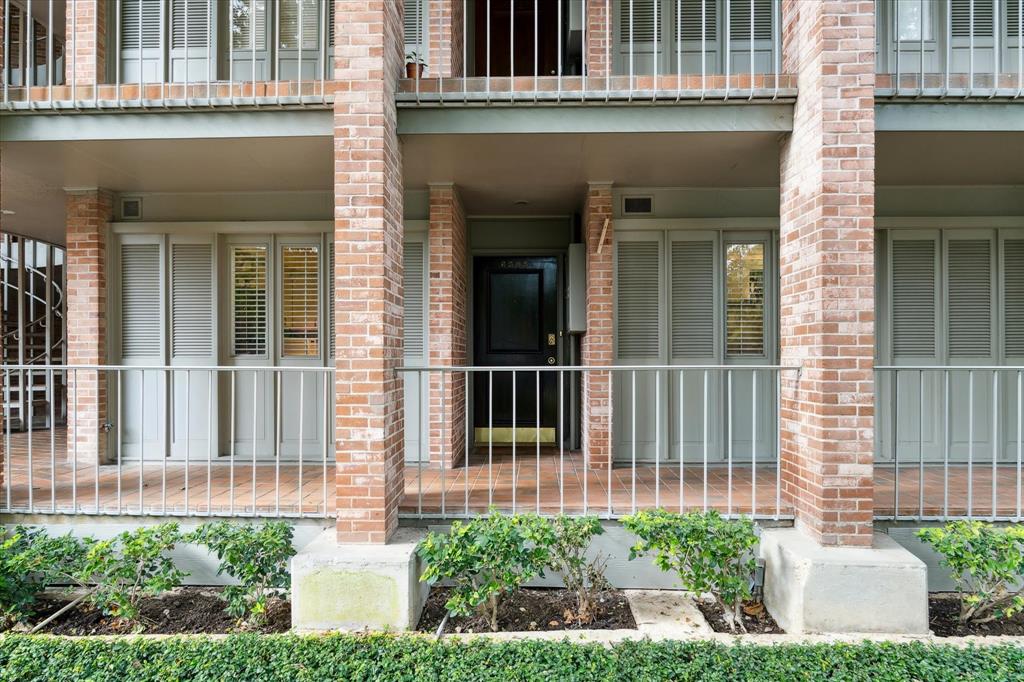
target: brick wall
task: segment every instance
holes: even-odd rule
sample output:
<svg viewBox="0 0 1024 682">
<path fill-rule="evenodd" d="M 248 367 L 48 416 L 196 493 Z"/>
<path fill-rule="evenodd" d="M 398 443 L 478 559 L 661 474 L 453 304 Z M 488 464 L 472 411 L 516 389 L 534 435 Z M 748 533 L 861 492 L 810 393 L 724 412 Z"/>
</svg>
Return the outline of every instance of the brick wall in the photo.
<svg viewBox="0 0 1024 682">
<path fill-rule="evenodd" d="M 429 366 L 457 366 L 467 364 L 466 328 L 468 291 L 466 222 L 462 204 L 454 185 L 431 185 L 430 192 L 429 237 Z M 465 452 L 466 388 L 466 375 L 432 374 L 430 378 L 429 420 L 430 460 L 451 467 L 463 460 Z"/>
<path fill-rule="evenodd" d="M 402 386 L 395 370 L 402 361 L 402 264 L 403 248 L 401 150 L 396 132 L 397 116 L 394 95 L 398 75 L 403 67 L 402 3 L 386 0 L 336 0 L 335 78 L 349 85 L 336 93 L 334 110 L 335 196 L 335 339 L 337 375 L 335 408 L 337 533 L 340 542 L 385 543 L 397 528 L 397 512 L 404 485 Z"/>
<path fill-rule="evenodd" d="M 109 224 L 113 215 L 111 193 L 102 190 L 68 192 L 66 196 L 66 267 L 67 361 L 69 365 L 97 365 L 107 363 L 106 317 L 107 305 L 108 239 Z M 106 421 L 107 395 L 105 378 L 95 371 L 81 370 L 70 374 L 68 393 L 68 454 L 85 463 L 103 461 L 107 458 L 106 433 L 102 426 Z"/>
<path fill-rule="evenodd" d="M 80 86 L 88 86 L 105 81 L 107 17 L 106 19 L 107 0 L 77 0 L 74 4 L 73 12 L 69 11 L 66 19 L 67 47 L 67 57 L 65 61 L 66 81 L 69 85 L 73 82 Z"/>
<path fill-rule="evenodd" d="M 427 76 L 432 78 L 441 77 L 459 77 L 463 75 L 463 61 L 464 39 L 463 33 L 464 17 L 462 0 L 432 0 L 429 4 L 429 48 Z"/>
<path fill-rule="evenodd" d="M 615 4 L 612 0 L 591 0 L 587 5 L 586 48 L 587 63 L 589 67 L 587 73 L 588 77 L 604 77 L 611 74 L 611 66 L 614 62 L 614 26 L 612 20 Z"/>
<path fill-rule="evenodd" d="M 872 534 L 874 295 L 874 3 L 868 0 L 824 0 L 817 2 L 785 0 L 783 7 L 784 69 L 798 74 L 799 97 L 794 110 L 794 132 L 783 141 L 781 152 L 780 316 L 782 364 L 803 366 L 801 377 L 784 380 L 781 418 L 784 495 L 794 504 L 798 526 L 824 545 L 870 545 Z"/>
<path fill-rule="evenodd" d="M 581 364 L 585 366 L 609 366 L 613 364 L 613 288 L 612 199 L 611 185 L 591 183 L 588 188 L 583 217 L 583 226 L 587 257 L 586 315 L 587 330 L 582 339 Z M 583 447 L 593 468 L 605 468 L 610 466 L 612 456 L 611 425 L 612 410 L 611 399 L 611 374 L 590 372 L 585 374 L 583 385 Z M 609 222 L 599 254 L 598 250 L 606 218 Z"/>
</svg>

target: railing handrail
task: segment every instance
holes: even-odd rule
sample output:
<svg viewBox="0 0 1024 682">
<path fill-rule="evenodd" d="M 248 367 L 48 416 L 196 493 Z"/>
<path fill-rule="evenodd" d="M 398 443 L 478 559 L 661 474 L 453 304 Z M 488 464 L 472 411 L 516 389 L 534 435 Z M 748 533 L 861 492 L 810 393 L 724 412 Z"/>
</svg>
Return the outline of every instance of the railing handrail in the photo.
<svg viewBox="0 0 1024 682">
<path fill-rule="evenodd" d="M 901 366 L 887 365 L 873 367 L 875 371 L 958 371 L 1024 371 L 1024 365 L 913 365 Z"/>
<path fill-rule="evenodd" d="M 697 370 L 721 371 L 734 370 L 767 371 L 800 371 L 803 367 L 794 365 L 736 365 L 695 364 L 691 365 L 550 365 L 528 366 L 519 365 L 497 366 L 448 366 L 400 367 L 395 371 L 404 372 L 442 372 L 449 373 L 472 372 L 499 372 L 517 371 L 528 372 L 545 371 L 549 372 L 568 371 L 588 371 L 595 372 L 620 371 L 664 371 Z"/>
<path fill-rule="evenodd" d="M 325 373 L 338 371 L 335 367 L 315 366 L 298 367 L 294 366 L 250 365 L 232 366 L 210 365 L 184 365 L 180 366 L 160 365 L 60 364 L 1 364 L 0 368 L 4 371 L 63 371 L 67 370 L 82 371 L 208 371 L 228 372 L 233 371 L 240 372 L 258 370 L 269 370 L 287 372 L 320 372 Z"/>
</svg>

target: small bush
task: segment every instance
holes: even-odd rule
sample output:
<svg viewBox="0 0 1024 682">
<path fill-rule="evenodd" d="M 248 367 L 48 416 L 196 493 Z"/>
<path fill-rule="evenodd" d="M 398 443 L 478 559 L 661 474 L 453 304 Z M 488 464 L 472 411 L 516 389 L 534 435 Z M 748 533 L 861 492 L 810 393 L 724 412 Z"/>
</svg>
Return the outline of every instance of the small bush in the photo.
<svg viewBox="0 0 1024 682">
<path fill-rule="evenodd" d="M 0 596 L 0 629 L 5 629 L 14 623 L 25 623 L 32 617 L 37 594 L 43 587 L 37 570 L 38 565 L 30 549 L 38 532 L 20 526 L 11 533 L 0 537 Z"/>
<path fill-rule="evenodd" d="M 560 515 L 550 521 L 553 532 L 548 568 L 560 574 L 566 588 L 576 594 L 577 604 L 576 621 L 583 624 L 591 623 L 596 618 L 598 610 L 596 598 L 596 593 L 608 587 L 604 574 L 606 559 L 599 557 L 591 561 L 585 557 L 594 537 L 603 533 L 604 529 L 597 517 L 576 517 Z"/>
<path fill-rule="evenodd" d="M 454 521 L 448 534 L 431 533 L 419 544 L 418 551 L 426 566 L 421 579 L 431 584 L 445 577 L 455 582 L 446 607 L 452 615 L 468 616 L 477 608 L 487 616 L 491 631 L 497 631 L 497 612 L 501 594 L 517 590 L 527 581 L 542 574 L 550 559 L 550 547 L 554 539 L 550 524 L 534 514 L 506 515 L 493 511 L 487 516 L 478 517 L 466 523 Z"/>
<path fill-rule="evenodd" d="M 223 592 L 229 614 L 253 628 L 261 625 L 265 617 L 270 594 L 288 589 L 290 582 L 288 560 L 296 554 L 292 544 L 293 528 L 288 523 L 272 522 L 257 526 L 237 524 L 224 521 L 204 524 L 189 536 L 189 541 L 204 545 L 214 553 L 220 562 L 217 574 L 225 574 L 237 580 L 239 584 L 227 586 Z"/>
<path fill-rule="evenodd" d="M 661 570 L 676 572 L 685 588 L 698 595 L 710 593 L 721 606 L 732 630 L 743 627 L 740 615 L 743 600 L 750 598 L 751 580 L 756 569 L 756 560 L 751 551 L 758 541 L 751 519 L 727 520 L 716 511 L 695 512 L 682 515 L 659 509 L 650 511 L 642 511 L 622 519 L 623 526 L 638 537 L 638 542 L 631 548 L 630 559 L 652 552 L 656 564 Z"/>
<path fill-rule="evenodd" d="M 166 554 L 183 539 L 177 523 L 168 523 L 127 531 L 110 540 L 86 540 L 84 562 L 79 574 L 79 583 L 97 585 L 88 600 L 108 615 L 115 616 L 138 629 L 142 625 L 139 620 L 139 604 L 142 598 L 153 596 L 177 587 L 188 574 L 178 569 Z"/>
<path fill-rule="evenodd" d="M 954 521 L 941 528 L 929 528 L 918 531 L 917 536 L 943 556 L 942 564 L 951 569 L 961 600 L 960 621 L 982 623 L 1011 616 L 1024 609 L 1024 595 L 1014 590 L 1024 579 L 1024 527 L 1016 526 L 999 527 L 976 521 Z"/>
</svg>

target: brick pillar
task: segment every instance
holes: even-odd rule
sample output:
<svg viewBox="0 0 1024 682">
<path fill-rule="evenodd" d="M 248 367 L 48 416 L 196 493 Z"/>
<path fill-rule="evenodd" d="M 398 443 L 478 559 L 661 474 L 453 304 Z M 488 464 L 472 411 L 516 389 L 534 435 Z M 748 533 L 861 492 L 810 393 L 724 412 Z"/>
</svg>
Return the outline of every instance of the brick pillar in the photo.
<svg viewBox="0 0 1024 682">
<path fill-rule="evenodd" d="M 432 0 L 429 4 L 429 54 L 424 56 L 429 60 L 426 75 L 431 78 L 444 77 L 460 77 L 464 75 L 463 55 L 464 47 L 464 37 L 463 33 L 464 21 L 462 0 Z"/>
<path fill-rule="evenodd" d="M 113 215 L 112 198 L 109 192 L 101 190 L 69 191 L 66 196 L 66 267 L 67 361 L 69 365 L 97 365 L 107 363 L 106 316 L 107 307 L 108 229 Z M 80 462 L 103 462 L 107 457 L 105 422 L 107 393 L 105 377 L 95 371 L 81 370 L 69 376 L 68 403 L 68 456 L 76 455 Z"/>
<path fill-rule="evenodd" d="M 76 0 L 73 6 L 69 5 L 69 10 L 66 19 L 66 32 L 67 38 L 65 63 L 67 85 L 74 82 L 79 86 L 89 86 L 105 82 L 106 54 L 107 0 Z"/>
<path fill-rule="evenodd" d="M 403 243 L 401 153 L 396 131 L 397 117 L 394 93 L 402 63 L 402 4 L 388 0 L 338 2 L 336 32 L 336 80 L 348 81 L 349 87 L 336 94 L 334 111 L 335 195 L 335 333 L 337 377 L 336 389 L 337 535 L 340 542 L 386 543 L 396 529 L 398 507 L 404 487 L 402 384 L 395 370 L 401 364 L 403 339 L 402 284 Z"/>
<path fill-rule="evenodd" d="M 589 67 L 587 73 L 588 77 L 607 77 L 611 72 L 611 66 L 614 62 L 614 27 L 612 19 L 615 3 L 610 0 L 592 0 L 587 4 L 586 47 L 586 60 Z"/>
<path fill-rule="evenodd" d="M 874 3 L 866 0 L 822 0 L 816 3 L 787 0 L 783 3 L 784 72 L 797 74 L 799 94 L 794 113 L 794 129 L 781 146 L 780 285 L 781 364 L 803 366 L 801 377 L 784 376 L 781 427 L 784 496 L 794 504 L 797 526 L 824 546 L 868 546 L 872 543 L 874 394 L 873 389 L 874 322 Z"/>
<path fill-rule="evenodd" d="M 612 189 L 609 183 L 590 183 L 584 208 L 583 225 L 587 257 L 586 316 L 587 330 L 582 339 L 581 362 L 583 366 L 611 366 L 613 362 L 613 296 Z M 590 465 L 595 468 L 606 468 L 612 464 L 612 431 L 611 374 L 589 372 L 584 375 L 583 390 L 583 449 L 589 456 Z"/>
<path fill-rule="evenodd" d="M 429 247 L 429 366 L 458 366 L 467 364 L 466 328 L 468 291 L 466 222 L 462 204 L 457 191 L 452 184 L 430 186 Z M 432 374 L 430 378 L 429 422 L 430 460 L 451 468 L 464 459 L 466 418 L 466 375 L 446 375 Z"/>
</svg>

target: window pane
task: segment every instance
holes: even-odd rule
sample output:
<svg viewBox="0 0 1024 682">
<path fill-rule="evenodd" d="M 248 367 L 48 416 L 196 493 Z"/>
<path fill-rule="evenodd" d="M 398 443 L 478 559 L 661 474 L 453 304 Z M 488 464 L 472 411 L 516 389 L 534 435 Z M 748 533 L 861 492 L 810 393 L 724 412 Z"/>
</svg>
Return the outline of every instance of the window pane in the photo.
<svg viewBox="0 0 1024 682">
<path fill-rule="evenodd" d="M 232 248 L 232 312 L 233 328 L 232 351 L 234 356 L 262 356 L 267 354 L 267 249 L 263 246 L 241 246 Z"/>
<path fill-rule="evenodd" d="M 932 40 L 932 13 L 933 9 L 932 0 L 899 0 L 897 7 L 897 35 L 899 41 L 921 41 L 923 28 L 925 40 Z"/>
<path fill-rule="evenodd" d="M 318 248 L 314 246 L 284 246 L 281 251 L 282 265 L 282 357 L 317 357 L 319 353 L 319 267 Z"/>
<path fill-rule="evenodd" d="M 764 307 L 765 299 L 764 276 L 764 244 L 760 243 L 729 244 L 726 251 L 726 290 L 727 344 L 726 351 L 729 356 L 764 356 Z"/>
<path fill-rule="evenodd" d="M 234 49 L 253 49 L 260 50 L 265 49 L 266 8 L 266 0 L 231 0 L 231 21 L 232 45 Z M 250 31 L 255 25 L 255 35 Z"/>
<path fill-rule="evenodd" d="M 301 31 L 302 45 L 304 49 L 314 49 L 319 46 L 318 25 L 318 13 L 320 4 L 315 0 L 281 0 L 279 7 L 279 37 L 281 49 L 295 49 L 299 43 L 299 21 L 300 8 L 302 13 L 301 21 L 302 27 Z"/>
</svg>

